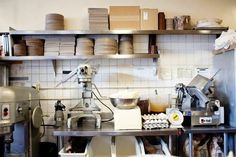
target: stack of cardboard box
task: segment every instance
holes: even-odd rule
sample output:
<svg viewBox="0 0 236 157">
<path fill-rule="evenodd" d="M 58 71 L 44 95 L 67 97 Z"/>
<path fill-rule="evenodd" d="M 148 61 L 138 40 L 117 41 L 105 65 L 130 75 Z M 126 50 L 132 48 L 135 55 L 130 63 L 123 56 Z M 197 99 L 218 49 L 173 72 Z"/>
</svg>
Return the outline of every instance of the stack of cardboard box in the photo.
<svg viewBox="0 0 236 157">
<path fill-rule="evenodd" d="M 158 11 L 157 9 L 153 9 L 143 8 L 145 9 L 141 9 L 141 19 L 140 24 L 141 28 L 139 29 L 144 30 L 157 30 L 158 28 Z"/>
<path fill-rule="evenodd" d="M 110 6 L 110 29 L 113 30 L 139 30 L 140 28 L 140 7 L 138 6 Z"/>
<path fill-rule="evenodd" d="M 146 8 L 142 9 L 141 10 L 139 6 L 110 6 L 110 29 L 113 30 L 157 30 L 158 22 L 158 10 L 156 9 L 150 9 Z"/>
</svg>

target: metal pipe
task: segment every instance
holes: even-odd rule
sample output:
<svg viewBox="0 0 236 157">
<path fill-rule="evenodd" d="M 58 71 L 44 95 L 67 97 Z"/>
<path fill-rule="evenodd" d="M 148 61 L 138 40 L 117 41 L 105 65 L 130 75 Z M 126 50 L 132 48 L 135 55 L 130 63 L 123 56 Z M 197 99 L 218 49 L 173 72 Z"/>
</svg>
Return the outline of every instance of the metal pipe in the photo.
<svg viewBox="0 0 236 157">
<path fill-rule="evenodd" d="M 228 149 L 228 135 L 225 131 L 223 135 L 224 135 L 224 156 L 226 157 L 228 152 L 228 151 L 227 147 Z"/>
<path fill-rule="evenodd" d="M 191 133 L 189 133 L 189 157 L 193 157 L 195 155 L 192 155 L 192 151 L 194 150 L 192 150 L 192 146 L 193 134 Z M 193 153 L 193 154 L 194 154 L 195 153 Z"/>
<path fill-rule="evenodd" d="M 0 80 L 0 86 L 8 86 L 9 84 L 9 66 L 5 64 L 0 64 L 0 71 L 1 75 Z"/>
</svg>

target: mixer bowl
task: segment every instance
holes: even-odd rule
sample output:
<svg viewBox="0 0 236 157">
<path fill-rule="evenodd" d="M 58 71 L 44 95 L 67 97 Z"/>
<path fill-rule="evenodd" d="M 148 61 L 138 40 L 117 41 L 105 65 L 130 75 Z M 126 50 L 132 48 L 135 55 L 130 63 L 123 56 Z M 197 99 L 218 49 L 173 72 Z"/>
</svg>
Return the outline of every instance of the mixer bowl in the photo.
<svg viewBox="0 0 236 157">
<path fill-rule="evenodd" d="M 113 106 L 118 108 L 121 109 L 131 109 L 136 107 L 139 100 L 139 98 L 110 98 L 110 100 Z"/>
</svg>

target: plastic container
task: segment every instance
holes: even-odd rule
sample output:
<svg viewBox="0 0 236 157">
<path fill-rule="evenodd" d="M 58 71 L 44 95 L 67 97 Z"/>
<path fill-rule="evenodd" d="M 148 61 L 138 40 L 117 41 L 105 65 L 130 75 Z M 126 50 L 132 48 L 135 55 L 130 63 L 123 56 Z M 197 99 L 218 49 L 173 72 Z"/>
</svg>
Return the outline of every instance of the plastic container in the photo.
<svg viewBox="0 0 236 157">
<path fill-rule="evenodd" d="M 117 157 L 136 157 L 141 155 L 140 147 L 138 142 L 134 136 L 118 136 L 113 138 L 115 138 L 115 141 L 113 142 L 111 142 L 111 153 Z"/>
<path fill-rule="evenodd" d="M 137 148 L 141 149 L 139 150 L 140 154 L 137 154 L 137 156 L 146 157 L 175 157 L 173 156 L 172 156 L 170 152 L 166 143 L 165 143 L 162 139 L 160 143 L 161 145 L 161 149 L 163 150 L 161 150 L 163 154 L 146 154 L 145 149 L 144 143 L 143 142 L 141 138 L 137 137 Z"/>
<path fill-rule="evenodd" d="M 85 148 L 85 151 L 82 153 L 67 153 L 63 150 L 66 150 L 63 148 L 60 150 L 58 154 L 61 156 L 59 157 L 88 157 L 88 153 L 89 143 L 91 142 L 88 142 Z"/>
<path fill-rule="evenodd" d="M 170 107 L 170 94 L 161 94 L 155 95 L 155 94 L 149 97 L 150 112 L 166 112 L 166 108 Z"/>
<path fill-rule="evenodd" d="M 94 137 L 93 137 L 90 144 L 88 149 L 88 153 L 89 157 L 111 157 L 111 137 L 109 136 L 96 136 Z"/>
</svg>

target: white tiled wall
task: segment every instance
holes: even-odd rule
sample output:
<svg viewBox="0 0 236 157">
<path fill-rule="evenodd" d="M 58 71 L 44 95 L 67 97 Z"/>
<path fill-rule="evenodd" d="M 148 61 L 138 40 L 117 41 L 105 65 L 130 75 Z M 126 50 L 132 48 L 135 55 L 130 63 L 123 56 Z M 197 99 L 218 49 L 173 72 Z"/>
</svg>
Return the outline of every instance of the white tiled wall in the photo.
<svg viewBox="0 0 236 157">
<path fill-rule="evenodd" d="M 182 82 L 187 84 L 195 74 L 195 68 L 209 68 L 211 71 L 212 61 L 212 53 L 215 35 L 157 35 L 157 44 L 160 51 L 160 57 L 157 63 L 152 61 L 154 59 L 100 59 L 87 61 L 88 63 L 97 68 L 97 73 L 94 77 L 94 81 L 103 96 L 108 96 L 120 90 L 134 90 L 139 91 L 140 95 L 143 99 L 153 96 L 155 88 L 157 89 L 160 96 L 161 95 L 174 94 L 174 86 L 178 83 Z M 86 62 L 82 60 L 65 60 L 61 61 L 56 61 L 56 71 L 54 72 L 52 61 L 24 61 L 23 64 L 14 64 L 11 68 L 11 77 L 19 77 L 23 76 L 28 77 L 28 81 L 10 81 L 11 85 L 17 85 L 30 86 L 40 84 L 40 88 L 41 104 L 45 115 L 50 116 L 45 118 L 45 123 L 49 124 L 53 124 L 54 106 L 57 99 L 61 99 L 66 108 L 68 109 L 76 104 L 81 96 L 81 89 L 76 80 L 76 76 L 72 78 L 67 82 L 57 87 L 55 86 L 66 75 L 62 74 L 62 70 L 73 70 L 80 64 Z M 102 99 L 106 104 L 110 105 L 109 99 Z M 109 112 L 102 105 L 98 105 L 103 109 L 104 112 Z M 51 140 L 51 136 L 46 136 L 46 140 Z"/>
</svg>

